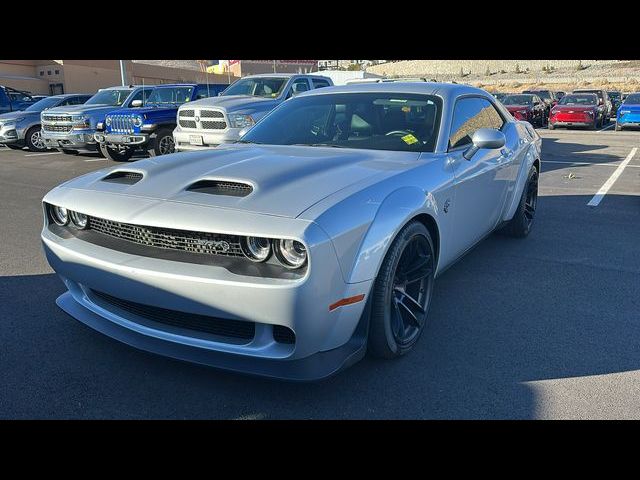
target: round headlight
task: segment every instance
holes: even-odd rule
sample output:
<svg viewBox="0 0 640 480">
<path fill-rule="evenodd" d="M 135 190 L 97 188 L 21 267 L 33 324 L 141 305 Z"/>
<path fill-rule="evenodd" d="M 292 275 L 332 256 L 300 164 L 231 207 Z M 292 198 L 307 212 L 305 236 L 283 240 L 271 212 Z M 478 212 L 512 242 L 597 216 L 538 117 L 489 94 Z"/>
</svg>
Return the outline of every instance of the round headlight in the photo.
<svg viewBox="0 0 640 480">
<path fill-rule="evenodd" d="M 51 211 L 54 222 L 59 225 L 63 226 L 68 224 L 69 220 L 69 213 L 66 208 L 57 206 L 53 206 Z"/>
<path fill-rule="evenodd" d="M 305 247 L 300 241 L 282 239 L 277 241 L 277 247 L 276 251 L 279 259 L 287 268 L 298 268 L 304 265 L 307 259 L 307 252 Z"/>
<path fill-rule="evenodd" d="M 107 116 L 105 120 L 105 122 L 106 126 L 110 126 L 112 122 L 111 117 Z"/>
<path fill-rule="evenodd" d="M 251 260 L 257 262 L 265 261 L 268 257 L 271 251 L 271 244 L 268 238 L 256 237 L 245 237 L 241 243 L 241 247 L 244 254 Z"/>
<path fill-rule="evenodd" d="M 71 220 L 76 227 L 80 229 L 86 229 L 88 225 L 88 219 L 86 215 L 78 212 L 72 211 L 70 213 Z"/>
<path fill-rule="evenodd" d="M 140 127 L 141 126 L 143 122 L 142 117 L 138 116 L 134 116 L 132 121 L 134 126 L 136 127 Z"/>
</svg>

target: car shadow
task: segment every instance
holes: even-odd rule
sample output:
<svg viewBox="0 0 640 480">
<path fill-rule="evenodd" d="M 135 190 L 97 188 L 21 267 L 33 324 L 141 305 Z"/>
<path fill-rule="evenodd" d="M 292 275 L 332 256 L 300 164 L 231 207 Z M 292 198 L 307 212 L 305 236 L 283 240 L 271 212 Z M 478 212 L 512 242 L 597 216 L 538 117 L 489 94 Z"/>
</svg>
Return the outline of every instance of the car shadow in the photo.
<svg viewBox="0 0 640 480">
<path fill-rule="evenodd" d="M 584 144 L 562 141 L 562 138 L 544 137 L 542 140 L 542 172 L 568 168 L 579 168 L 587 166 L 581 163 L 572 164 L 566 163 L 553 163 L 556 162 L 572 162 L 595 163 L 603 163 L 618 162 L 621 160 L 619 156 L 607 153 L 598 152 L 601 150 L 610 148 L 610 145 L 598 144 Z"/>
<path fill-rule="evenodd" d="M 0 391 L 0 415 L 4 418 L 459 418 L 537 418 L 542 400 L 531 382 L 635 371 L 640 369 L 640 320 L 637 287 L 640 282 L 640 261 L 632 244 L 640 237 L 640 196 L 607 195 L 602 209 L 587 208 L 588 196 L 540 196 L 535 227 L 527 239 L 514 239 L 493 234 L 438 279 L 430 314 L 430 324 L 414 350 L 398 360 L 386 361 L 368 358 L 326 381 L 305 384 L 287 383 L 233 374 L 176 361 L 139 351 L 102 335 L 67 316 L 56 307 L 54 299 L 66 289 L 54 274 L 0 277 L 0 342 L 2 346 L 3 387 Z"/>
</svg>

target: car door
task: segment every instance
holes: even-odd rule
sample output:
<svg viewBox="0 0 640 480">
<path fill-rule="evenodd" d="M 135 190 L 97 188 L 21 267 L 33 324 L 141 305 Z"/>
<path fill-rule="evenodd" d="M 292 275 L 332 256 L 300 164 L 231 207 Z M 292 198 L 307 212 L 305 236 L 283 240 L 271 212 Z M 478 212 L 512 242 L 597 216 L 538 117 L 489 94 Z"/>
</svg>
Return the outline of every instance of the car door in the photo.
<svg viewBox="0 0 640 480">
<path fill-rule="evenodd" d="M 465 96 L 458 99 L 455 104 L 449 138 L 449 162 L 453 165 L 454 177 L 455 199 L 452 205 L 453 219 L 452 251 L 456 257 L 460 255 L 495 228 L 502 214 L 505 198 L 511 175 L 509 169 L 510 160 L 518 147 L 517 143 L 500 149 L 479 149 L 469 161 L 462 155 L 472 145 L 471 137 L 475 131 L 481 128 L 492 128 L 502 130 L 508 123 L 488 99 L 477 96 Z M 510 143 L 514 142 L 514 136 L 510 135 Z"/>
</svg>

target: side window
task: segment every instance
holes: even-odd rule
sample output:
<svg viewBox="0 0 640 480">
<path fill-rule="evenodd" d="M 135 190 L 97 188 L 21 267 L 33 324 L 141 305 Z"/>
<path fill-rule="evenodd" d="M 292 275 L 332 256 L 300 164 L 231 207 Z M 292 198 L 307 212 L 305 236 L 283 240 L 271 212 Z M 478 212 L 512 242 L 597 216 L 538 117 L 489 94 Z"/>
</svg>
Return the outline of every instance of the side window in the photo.
<svg viewBox="0 0 640 480">
<path fill-rule="evenodd" d="M 209 88 L 208 89 L 206 85 L 203 86 L 201 85 L 197 87 L 197 88 L 194 100 L 198 100 L 200 99 L 207 98 L 210 96 L 215 96 L 216 94 L 214 86 L 209 86 Z"/>
<path fill-rule="evenodd" d="M 504 121 L 493 105 L 488 100 L 477 97 L 467 97 L 457 101 L 454 108 L 453 119 L 449 139 L 449 149 L 452 149 L 471 144 L 471 137 L 475 131 L 481 128 L 486 128 L 501 129 L 504 124 Z"/>
<path fill-rule="evenodd" d="M 147 100 L 151 93 L 152 93 L 153 87 L 142 89 L 141 89 L 136 92 L 129 103 L 129 105 L 135 100 L 143 100 L 143 103 L 146 103 Z M 143 97 L 143 91 L 144 93 L 144 100 Z"/>
<path fill-rule="evenodd" d="M 298 94 L 309 90 L 309 86 L 307 78 L 299 78 L 294 81 L 291 87 L 291 89 L 287 97 L 288 98 L 292 97 Z"/>
<path fill-rule="evenodd" d="M 312 81 L 313 87 L 314 89 L 326 87 L 330 86 L 329 82 L 325 80 L 321 79 L 313 78 Z"/>
</svg>

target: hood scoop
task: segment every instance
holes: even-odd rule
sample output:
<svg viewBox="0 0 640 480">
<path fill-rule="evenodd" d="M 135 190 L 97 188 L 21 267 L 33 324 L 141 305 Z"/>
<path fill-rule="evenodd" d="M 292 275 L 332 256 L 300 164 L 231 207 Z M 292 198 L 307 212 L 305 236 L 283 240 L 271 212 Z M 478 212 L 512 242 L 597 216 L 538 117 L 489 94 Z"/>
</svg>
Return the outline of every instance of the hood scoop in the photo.
<svg viewBox="0 0 640 480">
<path fill-rule="evenodd" d="M 138 182 L 143 178 L 143 174 L 138 172 L 128 171 L 115 171 L 103 178 L 102 181 L 113 183 L 123 184 L 128 185 L 132 185 Z"/>
<path fill-rule="evenodd" d="M 238 197 L 245 197 L 253 192 L 253 186 L 249 184 L 245 183 L 222 180 L 200 180 L 190 185 L 186 190 L 188 191 L 208 194 L 213 195 L 218 195 Z"/>
</svg>

